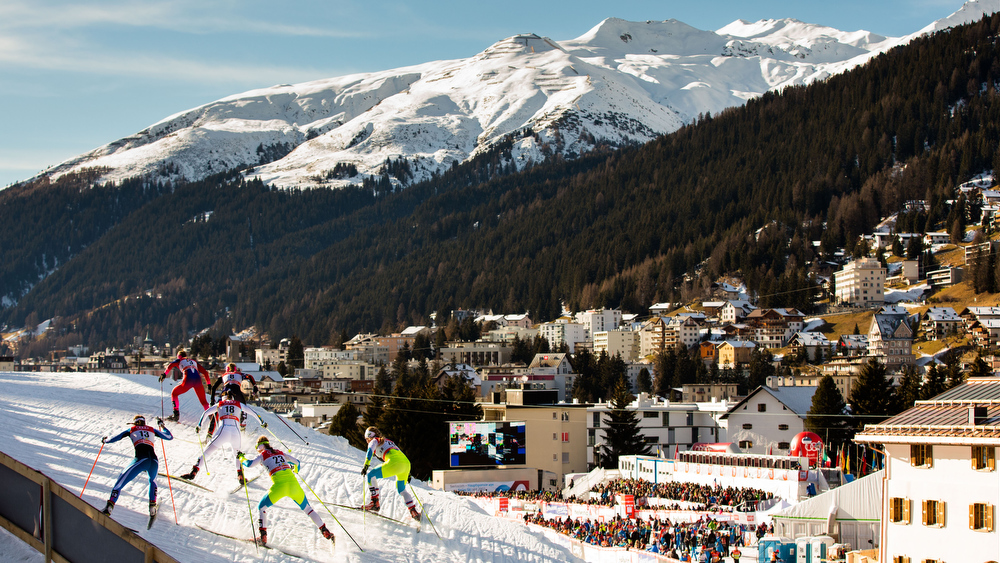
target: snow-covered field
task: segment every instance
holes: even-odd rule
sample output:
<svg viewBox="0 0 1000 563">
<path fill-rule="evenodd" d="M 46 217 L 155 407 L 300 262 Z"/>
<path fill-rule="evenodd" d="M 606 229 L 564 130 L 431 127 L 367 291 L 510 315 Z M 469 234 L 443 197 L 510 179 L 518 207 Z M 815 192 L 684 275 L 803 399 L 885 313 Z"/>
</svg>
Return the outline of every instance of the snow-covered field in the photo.
<svg viewBox="0 0 1000 563">
<path fill-rule="evenodd" d="M 430 488 L 414 479 L 415 490 L 443 539 L 439 540 L 425 522 L 422 532 L 355 511 L 330 506 L 335 516 L 365 552 L 361 551 L 307 488 L 306 495 L 337 537 L 335 554 L 312 523 L 293 502 L 285 498 L 269 511 L 269 542 L 319 561 L 432 561 L 436 562 L 577 561 L 568 550 L 546 541 L 542 534 L 525 526 L 493 517 L 469 500 Z M 72 491 L 80 492 L 100 447 L 101 437 L 119 433 L 138 412 L 151 419 L 161 414 L 161 386 L 153 376 L 85 373 L 19 373 L 0 372 L 0 425 L 6 436 L 0 440 L 0 450 L 39 470 Z M 164 471 L 163 447 L 157 442 L 156 449 L 160 459 L 159 518 L 150 531 L 145 530 L 147 502 L 145 481 L 137 478 L 124 489 L 112 517 L 125 526 L 142 530 L 139 534 L 182 562 L 279 561 L 296 560 L 272 549 L 257 553 L 253 544 L 223 538 L 197 528 L 198 524 L 234 536 L 251 538 L 251 522 L 245 493 L 227 494 L 236 488 L 235 463 L 219 452 L 207 460 L 210 477 L 201 472 L 196 481 L 214 490 L 214 494 L 173 480 L 173 499 L 176 504 L 177 525 Z M 303 443 L 271 413 L 258 409 L 273 432 L 303 461 L 300 476 L 327 503 L 357 505 L 362 499 L 364 452 L 348 445 L 346 441 L 299 426 L 294 427 L 310 444 Z M 167 423 L 175 438 L 166 442 L 166 464 L 173 475 L 187 471 L 201 452 L 193 427 L 201 408 L 191 392 L 181 399 L 181 424 Z M 132 459 L 133 449 L 127 439 L 104 447 L 83 498 L 92 505 L 102 509 L 120 470 Z M 41 556 L 6 532 L 0 535 L 0 558 L 4 561 L 41 561 Z M 407 511 L 389 481 L 382 481 L 382 514 L 402 519 Z M 255 518 L 257 504 L 271 482 L 265 475 L 248 486 Z M 252 421 L 245 438 L 248 451 L 262 430 Z M 174 383 L 167 379 L 162 386 L 166 412 L 170 412 L 169 393 Z"/>
</svg>

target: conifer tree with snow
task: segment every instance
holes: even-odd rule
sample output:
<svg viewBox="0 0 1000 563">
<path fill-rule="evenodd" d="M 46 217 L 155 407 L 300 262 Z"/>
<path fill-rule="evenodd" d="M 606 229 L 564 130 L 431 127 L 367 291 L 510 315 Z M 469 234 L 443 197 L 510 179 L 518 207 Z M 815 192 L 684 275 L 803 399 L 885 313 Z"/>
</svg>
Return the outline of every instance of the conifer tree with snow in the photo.
<svg viewBox="0 0 1000 563">
<path fill-rule="evenodd" d="M 845 413 L 846 405 L 842 395 L 833 379 L 829 374 L 821 378 L 812 399 L 812 404 L 805 420 L 805 429 L 815 433 L 820 436 L 829 444 L 839 444 L 845 442 L 849 437 L 849 418 Z"/>
<path fill-rule="evenodd" d="M 619 457 L 623 455 L 649 455 L 651 451 L 651 446 L 645 442 L 643 437 L 638 428 L 639 420 L 635 412 L 626 408 L 633 399 L 628 390 L 627 378 L 621 377 L 616 384 L 609 405 L 604 442 L 600 447 L 600 466 L 606 469 L 617 469 Z"/>
</svg>

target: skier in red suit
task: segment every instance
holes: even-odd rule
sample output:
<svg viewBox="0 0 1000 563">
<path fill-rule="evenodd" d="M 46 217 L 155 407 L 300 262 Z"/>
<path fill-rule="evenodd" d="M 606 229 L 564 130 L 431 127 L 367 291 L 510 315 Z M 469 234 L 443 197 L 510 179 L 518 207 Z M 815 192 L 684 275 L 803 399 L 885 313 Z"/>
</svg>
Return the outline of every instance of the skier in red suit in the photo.
<svg viewBox="0 0 1000 563">
<path fill-rule="evenodd" d="M 183 378 L 180 385 L 174 388 L 171 393 L 173 408 L 173 415 L 168 420 L 177 421 L 179 417 L 179 396 L 189 390 L 194 389 L 199 400 L 206 411 L 209 407 L 205 392 L 205 385 L 209 380 L 209 372 L 196 361 L 187 357 L 186 351 L 178 350 L 177 359 L 168 364 L 164 372 L 160 377 L 161 382 L 175 367 L 183 373 Z"/>
</svg>

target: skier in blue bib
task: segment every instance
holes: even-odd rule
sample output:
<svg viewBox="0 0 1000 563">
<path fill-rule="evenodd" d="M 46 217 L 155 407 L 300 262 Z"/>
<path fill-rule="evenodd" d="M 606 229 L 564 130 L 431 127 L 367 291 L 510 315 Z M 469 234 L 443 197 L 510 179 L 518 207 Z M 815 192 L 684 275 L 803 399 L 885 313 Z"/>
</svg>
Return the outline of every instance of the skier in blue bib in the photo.
<svg viewBox="0 0 1000 563">
<path fill-rule="evenodd" d="M 130 438 L 135 449 L 135 456 L 130 465 L 125 468 L 114 485 L 109 499 L 103 513 L 109 516 L 113 509 L 122 489 L 142 472 L 146 472 L 148 476 L 149 512 L 151 520 L 156 514 L 156 499 L 157 487 L 155 480 L 158 473 L 158 461 L 153 444 L 153 436 L 166 440 L 172 440 L 173 436 L 161 419 L 157 419 L 159 430 L 146 425 L 145 418 L 141 415 L 135 415 L 131 427 L 110 438 L 102 437 L 102 443 L 107 444 L 117 442 L 126 436 Z"/>
</svg>

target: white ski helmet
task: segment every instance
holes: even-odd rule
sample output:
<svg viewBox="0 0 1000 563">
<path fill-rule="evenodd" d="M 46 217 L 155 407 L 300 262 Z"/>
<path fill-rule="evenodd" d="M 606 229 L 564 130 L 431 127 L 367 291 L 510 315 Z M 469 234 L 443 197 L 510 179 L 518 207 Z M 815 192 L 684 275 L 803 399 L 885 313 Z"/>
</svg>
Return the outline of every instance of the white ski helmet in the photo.
<svg viewBox="0 0 1000 563">
<path fill-rule="evenodd" d="M 373 439 L 378 438 L 380 435 L 378 429 L 373 426 L 369 426 L 365 431 L 364 435 L 366 442 L 369 442 Z"/>
<path fill-rule="evenodd" d="M 143 415 L 139 414 L 137 414 L 134 418 L 132 424 L 135 425 L 145 425 L 145 419 Z"/>
</svg>

